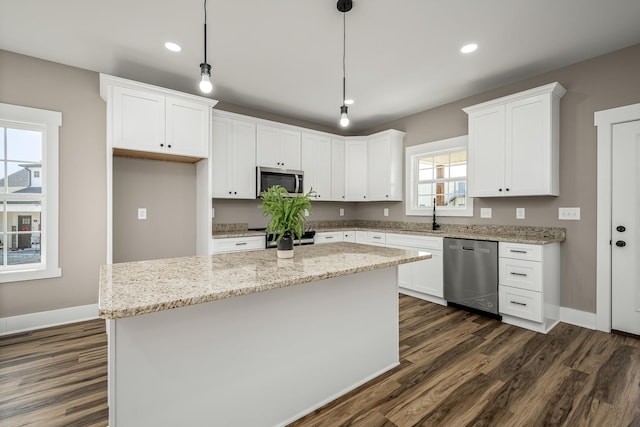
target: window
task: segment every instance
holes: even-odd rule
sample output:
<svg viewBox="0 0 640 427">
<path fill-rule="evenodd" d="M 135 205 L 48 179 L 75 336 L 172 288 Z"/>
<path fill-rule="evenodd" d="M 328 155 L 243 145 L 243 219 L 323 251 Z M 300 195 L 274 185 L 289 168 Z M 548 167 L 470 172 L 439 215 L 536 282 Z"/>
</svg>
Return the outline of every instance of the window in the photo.
<svg viewBox="0 0 640 427">
<path fill-rule="evenodd" d="M 0 103 L 0 282 L 30 280 L 51 277 L 58 277 L 62 274 L 58 264 L 58 131 L 61 124 L 61 113 Z"/>
<path fill-rule="evenodd" d="M 406 215 L 425 216 L 432 216 L 435 204 L 437 216 L 473 216 L 473 199 L 467 196 L 467 135 L 444 140 L 407 147 L 405 159 L 406 169 Z"/>
</svg>

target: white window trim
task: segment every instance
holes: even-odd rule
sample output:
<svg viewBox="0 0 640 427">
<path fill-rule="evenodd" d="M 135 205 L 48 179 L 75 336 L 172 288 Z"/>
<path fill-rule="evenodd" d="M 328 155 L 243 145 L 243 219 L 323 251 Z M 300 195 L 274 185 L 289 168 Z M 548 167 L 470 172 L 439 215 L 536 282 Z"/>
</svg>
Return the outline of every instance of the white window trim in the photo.
<svg viewBox="0 0 640 427">
<path fill-rule="evenodd" d="M 59 128 L 62 124 L 62 113 L 53 111 L 0 103 L 0 119 L 18 124 L 27 125 L 44 126 L 43 157 L 46 170 L 41 179 L 46 180 L 46 207 L 44 202 L 42 220 L 43 233 L 46 233 L 46 259 L 44 264 L 39 264 L 37 268 L 31 268 L 26 264 L 24 269 L 0 272 L 0 283 L 61 277 L 62 271 L 59 265 L 58 249 L 59 245 Z"/>
<path fill-rule="evenodd" d="M 432 216 L 433 211 L 433 207 L 418 208 L 416 200 L 416 185 L 415 181 L 417 164 L 416 158 L 428 155 L 432 155 L 465 149 L 468 151 L 468 135 L 462 136 L 406 147 L 405 152 L 405 214 L 408 216 Z M 465 209 L 457 209 L 441 207 L 436 207 L 436 215 L 443 216 L 473 217 L 473 198 L 467 196 L 467 205 Z M 469 187 L 469 175 L 467 175 L 467 192 Z"/>
</svg>

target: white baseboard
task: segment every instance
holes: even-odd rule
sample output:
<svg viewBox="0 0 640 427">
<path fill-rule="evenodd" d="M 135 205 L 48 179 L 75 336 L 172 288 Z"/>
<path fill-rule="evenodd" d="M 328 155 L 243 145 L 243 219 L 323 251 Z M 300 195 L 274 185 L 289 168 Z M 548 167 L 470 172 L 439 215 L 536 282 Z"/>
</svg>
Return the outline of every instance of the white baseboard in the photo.
<svg viewBox="0 0 640 427">
<path fill-rule="evenodd" d="M 587 312 L 566 307 L 560 307 L 560 321 L 582 327 L 594 330 L 597 330 L 596 313 Z"/>
<path fill-rule="evenodd" d="M 79 306 L 15 316 L 0 318 L 0 336 L 24 332 L 32 330 L 93 319 L 98 318 L 98 304 L 91 304 L 89 305 Z"/>
</svg>

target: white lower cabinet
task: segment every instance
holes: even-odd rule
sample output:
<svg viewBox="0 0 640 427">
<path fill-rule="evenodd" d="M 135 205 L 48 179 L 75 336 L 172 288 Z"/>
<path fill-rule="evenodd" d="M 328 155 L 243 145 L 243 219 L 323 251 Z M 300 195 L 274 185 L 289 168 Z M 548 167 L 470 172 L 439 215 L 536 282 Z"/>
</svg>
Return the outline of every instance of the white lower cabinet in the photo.
<svg viewBox="0 0 640 427">
<path fill-rule="evenodd" d="M 354 231 L 344 231 L 343 234 L 343 241 L 346 242 L 356 243 L 356 232 Z"/>
<path fill-rule="evenodd" d="M 560 243 L 554 243 L 543 245 L 535 245 L 499 242 L 499 310 L 504 322 L 539 332 L 546 333 L 558 323 L 559 319 L 560 293 Z"/>
<path fill-rule="evenodd" d="M 396 248 L 410 250 L 426 251 L 432 253 L 432 258 L 430 259 L 402 265 L 398 266 L 398 284 L 400 292 L 446 306 L 446 302 L 443 298 L 444 294 L 443 289 L 443 237 L 422 236 L 386 233 L 386 246 Z"/>
<path fill-rule="evenodd" d="M 322 244 L 329 243 L 344 242 L 344 232 L 340 231 L 335 232 L 320 232 L 315 234 L 314 239 L 314 244 Z"/>
<path fill-rule="evenodd" d="M 265 249 L 266 242 L 264 236 L 253 236 L 249 237 L 225 238 L 213 238 L 213 254 L 221 253 L 236 252 L 260 250 Z"/>
<path fill-rule="evenodd" d="M 367 231 L 367 243 L 371 245 L 382 246 L 386 246 L 386 233 L 382 232 Z"/>
</svg>

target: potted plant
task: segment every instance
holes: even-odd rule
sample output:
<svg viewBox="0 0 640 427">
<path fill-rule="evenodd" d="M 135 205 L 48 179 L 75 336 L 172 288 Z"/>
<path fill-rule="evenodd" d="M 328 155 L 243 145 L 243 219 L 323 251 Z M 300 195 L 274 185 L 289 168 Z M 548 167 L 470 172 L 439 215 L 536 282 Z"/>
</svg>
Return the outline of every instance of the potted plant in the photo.
<svg viewBox="0 0 640 427">
<path fill-rule="evenodd" d="M 263 212 L 263 216 L 272 216 L 267 226 L 267 232 L 272 233 L 278 245 L 278 249 L 277 254 L 279 258 L 289 258 L 293 257 L 293 243 L 295 238 L 300 238 L 304 232 L 305 210 L 311 212 L 311 206 L 310 200 L 313 194 L 313 190 L 301 195 L 291 196 L 286 189 L 277 185 L 269 188 L 261 195 L 262 202 L 259 206 Z"/>
</svg>

